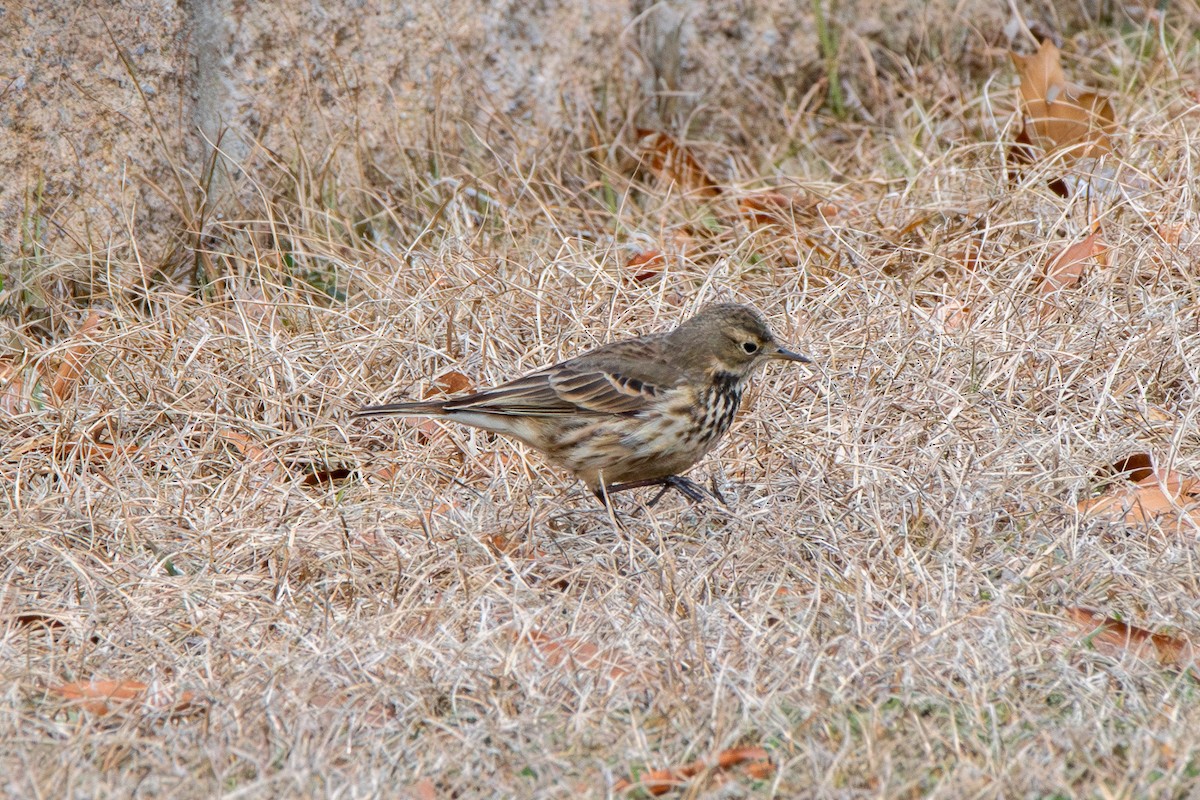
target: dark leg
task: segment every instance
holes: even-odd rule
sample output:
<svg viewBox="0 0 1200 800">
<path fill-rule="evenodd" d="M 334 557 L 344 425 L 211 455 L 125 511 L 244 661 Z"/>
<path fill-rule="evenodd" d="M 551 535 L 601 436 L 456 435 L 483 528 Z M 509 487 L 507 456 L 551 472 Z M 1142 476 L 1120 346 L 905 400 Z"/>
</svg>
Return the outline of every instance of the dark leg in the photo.
<svg viewBox="0 0 1200 800">
<path fill-rule="evenodd" d="M 709 495 L 698 484 L 684 477 L 672 475 L 667 477 L 621 483 L 606 486 L 597 495 L 603 500 L 605 494 L 610 495 L 617 492 L 652 486 L 662 486 L 661 491 L 647 504 L 651 507 L 658 502 L 668 489 L 674 488 L 692 502 L 701 503 L 708 499 Z"/>
</svg>

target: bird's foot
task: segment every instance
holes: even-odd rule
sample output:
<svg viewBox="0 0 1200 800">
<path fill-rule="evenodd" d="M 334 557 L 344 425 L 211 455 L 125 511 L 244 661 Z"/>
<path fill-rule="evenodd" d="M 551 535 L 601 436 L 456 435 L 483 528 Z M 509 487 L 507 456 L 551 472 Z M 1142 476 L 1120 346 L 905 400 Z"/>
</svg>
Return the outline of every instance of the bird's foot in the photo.
<svg viewBox="0 0 1200 800">
<path fill-rule="evenodd" d="M 647 503 L 648 507 L 653 507 L 669 489 L 676 489 L 688 499 L 695 503 L 702 503 L 711 497 L 715 497 L 723 505 L 728 505 L 719 493 L 709 494 L 701 486 L 687 478 L 680 476 L 672 475 L 667 477 L 621 483 L 611 485 L 603 487 L 597 494 L 603 502 L 606 495 L 610 495 L 617 492 L 652 486 L 661 486 L 660 491 Z"/>
</svg>

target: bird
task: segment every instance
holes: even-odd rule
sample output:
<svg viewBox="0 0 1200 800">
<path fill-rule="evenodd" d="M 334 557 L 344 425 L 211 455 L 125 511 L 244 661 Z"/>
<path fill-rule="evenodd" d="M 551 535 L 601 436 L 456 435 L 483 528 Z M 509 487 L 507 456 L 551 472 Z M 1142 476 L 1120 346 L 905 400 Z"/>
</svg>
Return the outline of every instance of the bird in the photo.
<svg viewBox="0 0 1200 800">
<path fill-rule="evenodd" d="M 353 414 L 358 418 L 411 415 L 444 419 L 512 437 L 541 452 L 549 462 L 576 475 L 606 507 L 613 493 L 643 487 L 662 486 L 651 506 L 671 487 L 696 503 L 707 497 L 697 484 L 681 475 L 712 449 L 733 424 L 747 381 L 763 364 L 773 360 L 808 363 L 813 360 L 780 345 L 761 313 L 747 305 L 726 303 L 707 306 L 672 330 L 613 342 L 491 388 L 444 400 L 364 406 Z"/>
</svg>

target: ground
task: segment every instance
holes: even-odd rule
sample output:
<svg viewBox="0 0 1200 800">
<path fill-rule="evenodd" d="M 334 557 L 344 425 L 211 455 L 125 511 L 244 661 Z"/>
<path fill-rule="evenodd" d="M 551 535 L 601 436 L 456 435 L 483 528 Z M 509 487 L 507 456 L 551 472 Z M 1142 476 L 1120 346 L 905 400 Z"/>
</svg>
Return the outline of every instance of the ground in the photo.
<svg viewBox="0 0 1200 800">
<path fill-rule="evenodd" d="M 1 437 L 0 785 L 9 796 L 102 797 L 640 796 L 660 788 L 680 797 L 1184 797 L 1198 791 L 1200 720 L 1189 638 L 1200 629 L 1196 520 L 1191 516 L 1200 360 L 1197 195 L 1200 50 L 1198 10 L 1126 8 L 1067 18 L 1034 7 L 1019 22 L 929 13 L 876 29 L 848 6 L 827 19 L 827 51 L 811 16 L 789 28 L 770 14 L 691 13 L 625 40 L 610 73 L 582 56 L 578 81 L 537 88 L 542 107 L 443 109 L 434 94 L 412 103 L 404 140 L 385 135 L 390 121 L 368 114 L 325 139 L 272 132 L 221 212 L 180 226 L 160 263 L 134 257 L 140 229 L 108 256 L 16 243 L 2 261 Z M 352 419 L 358 406 L 490 385 L 612 339 L 670 328 L 708 302 L 731 300 L 760 307 L 781 340 L 814 358 L 814 365 L 774 365 L 758 376 L 728 440 L 688 475 L 726 496 L 728 507 L 630 492 L 605 511 L 587 490 L 516 443 L 450 424 Z M 1100 157 L 1074 160 L 1036 147 L 1028 164 L 1013 145 L 1022 126 L 1018 75 L 1008 51 L 1034 53 L 1036 32 L 1057 39 L 1069 80 L 1111 98 L 1116 118 Z M 741 60 L 720 66 L 683 45 L 735 38 Z M 1154 513 L 1097 499 L 1170 495 Z M 1156 483 L 1135 488 L 1121 460 L 1143 453 L 1152 463 L 1131 476 Z M 196 208 L 197 176 L 187 173 L 170 189 Z M 747 42 L 799 55 L 775 67 Z M 28 212 L 29 231 L 50 230 L 53 217 Z"/>
</svg>

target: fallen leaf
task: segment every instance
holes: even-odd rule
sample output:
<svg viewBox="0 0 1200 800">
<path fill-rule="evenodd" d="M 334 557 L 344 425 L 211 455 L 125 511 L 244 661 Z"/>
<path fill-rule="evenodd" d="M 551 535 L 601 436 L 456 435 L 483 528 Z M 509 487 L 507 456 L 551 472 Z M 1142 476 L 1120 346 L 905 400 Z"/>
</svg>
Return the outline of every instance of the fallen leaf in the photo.
<svg viewBox="0 0 1200 800">
<path fill-rule="evenodd" d="M 1153 460 L 1149 453 L 1133 453 L 1099 470 L 1096 476 L 1102 479 L 1109 479 L 1123 476 L 1127 479 L 1136 483 L 1151 477 L 1155 472 Z"/>
<path fill-rule="evenodd" d="M 563 665 L 597 671 L 614 681 L 635 673 L 633 666 L 623 659 L 606 655 L 596 645 L 581 639 L 570 637 L 554 637 L 538 630 L 533 629 L 523 636 L 542 656 L 547 664 L 555 667 Z"/>
<path fill-rule="evenodd" d="M 810 195 L 796 197 L 777 192 L 758 192 L 742 196 L 738 202 L 739 211 L 749 221 L 756 226 L 779 225 L 791 226 L 800 218 L 808 219 L 829 218 L 837 215 L 840 210 L 836 205 L 823 202 L 820 198 Z"/>
<path fill-rule="evenodd" d="M 34 452 L 50 454 L 58 461 L 74 460 L 85 463 L 97 462 L 102 463 L 112 460 L 115 456 L 123 455 L 133 450 L 133 446 L 120 446 L 109 443 L 91 441 L 87 439 L 77 440 L 68 440 L 45 436 L 27 439 L 14 447 L 3 457 L 12 462 L 26 453 Z"/>
<path fill-rule="evenodd" d="M 1031 143 L 1050 153 L 1061 153 L 1072 160 L 1080 158 L 1096 158 L 1112 151 L 1110 136 L 1116 131 L 1115 114 L 1108 99 L 1094 92 L 1078 90 L 1068 84 L 1061 65 L 1059 49 L 1051 42 L 1044 39 L 1036 54 L 1026 56 L 1010 53 L 1020 79 L 1020 90 L 1024 112 L 1027 118 L 1026 130 Z"/>
<path fill-rule="evenodd" d="M 321 467 L 307 473 L 302 481 L 302 485 L 309 487 L 322 485 L 331 487 L 337 482 L 346 480 L 355 474 L 355 470 L 347 467 Z"/>
<path fill-rule="evenodd" d="M 697 196 L 707 199 L 715 198 L 723 192 L 722 188 L 703 168 L 687 147 L 668 134 L 646 129 L 638 129 L 636 133 L 644 162 L 650 170 L 660 181 L 669 186 L 674 185 L 687 196 Z"/>
<path fill-rule="evenodd" d="M 221 439 L 232 446 L 249 461 L 260 461 L 267 457 L 266 450 L 247 435 L 228 429 L 223 429 L 217 433 Z"/>
<path fill-rule="evenodd" d="M 109 703 L 115 701 L 128 703 L 139 699 L 146 692 L 147 684 L 136 681 L 108 680 L 95 680 L 90 681 L 67 683 L 51 690 L 90 713 L 101 715 L 109 714 Z"/>
<path fill-rule="evenodd" d="M 1165 245 L 1171 248 L 1175 248 L 1179 247 L 1182 240 L 1182 236 L 1186 229 L 1185 223 L 1158 223 L 1155 227 L 1155 231 Z"/>
<path fill-rule="evenodd" d="M 406 790 L 406 796 L 414 800 L 436 800 L 437 795 L 435 783 L 429 777 L 424 777 L 409 785 Z"/>
<path fill-rule="evenodd" d="M 455 371 L 448 371 L 434 380 L 434 384 L 425 391 L 423 399 L 428 399 L 440 392 L 448 394 L 455 394 L 469 390 L 474 386 L 473 381 L 461 372 Z"/>
<path fill-rule="evenodd" d="M 19 626 L 32 628 L 37 627 L 52 631 L 64 628 L 65 624 L 62 620 L 49 614 L 38 612 L 24 612 L 14 615 L 11 619 Z"/>
<path fill-rule="evenodd" d="M 1053 257 L 1047 262 L 1042 289 L 1043 294 L 1073 287 L 1078 284 L 1088 263 L 1093 261 L 1102 266 L 1107 266 L 1107 246 L 1100 238 L 1100 233 L 1097 229 L 1083 240 L 1067 247 Z"/>
<path fill-rule="evenodd" d="M 963 249 L 955 253 L 951 256 L 951 260 L 959 265 L 964 272 L 971 273 L 976 272 L 979 265 L 982 252 L 982 242 L 977 238 L 971 238 L 966 243 Z"/>
<path fill-rule="evenodd" d="M 961 300 L 952 297 L 946 299 L 933 309 L 931 316 L 940 326 L 944 333 L 950 333 L 968 329 L 973 321 L 973 307 L 964 304 Z"/>
<path fill-rule="evenodd" d="M 1113 655 L 1129 652 L 1140 658 L 1155 661 L 1164 666 L 1194 671 L 1196 667 L 1195 654 L 1192 644 L 1182 637 L 1158 633 L 1109 617 L 1098 611 L 1084 607 L 1069 607 L 1064 610 L 1068 620 L 1086 634 L 1097 650 Z"/>
<path fill-rule="evenodd" d="M 652 249 L 639 252 L 632 256 L 626 264 L 627 271 L 631 273 L 632 280 L 639 282 L 648 281 L 659 276 L 666 266 L 666 260 L 662 250 Z"/>
<path fill-rule="evenodd" d="M 113 705 L 140 706 L 148 710 L 182 712 L 192 708 L 195 695 L 191 692 L 184 692 L 175 697 L 159 688 L 149 689 L 144 682 L 128 680 L 100 680 L 66 683 L 50 690 L 87 712 L 100 716 L 110 713 Z"/>
<path fill-rule="evenodd" d="M 613 787 L 615 793 L 637 788 L 655 796 L 664 794 L 687 783 L 691 779 L 709 770 L 728 770 L 746 763 L 746 771 L 753 779 L 760 780 L 774 774 L 774 768 L 768 751 L 760 747 L 746 747 L 725 750 L 710 758 L 700 759 L 678 767 L 648 771 L 639 775 L 637 781 L 621 778 Z"/>
<path fill-rule="evenodd" d="M 1009 147 L 1007 161 L 1008 165 L 1007 176 L 1010 184 L 1018 183 L 1024 170 L 1022 166 L 1035 164 L 1037 160 L 1037 153 L 1023 123 L 1014 143 Z M 1070 190 L 1066 182 L 1060 178 L 1052 178 L 1048 184 L 1048 188 L 1061 198 L 1070 198 Z"/>
<path fill-rule="evenodd" d="M 443 517 L 459 507 L 453 502 L 444 502 L 430 508 L 420 509 L 418 516 L 409 520 L 407 524 L 411 528 L 418 529 L 422 529 L 431 525 L 434 517 Z"/>
<path fill-rule="evenodd" d="M 341 712 L 352 713 L 358 724 L 377 729 L 385 727 L 390 724 L 396 716 L 392 708 L 380 703 L 373 703 L 355 698 L 347 694 L 338 694 L 316 694 L 309 697 L 309 703 L 311 707 L 319 709 L 330 709 Z"/>
<path fill-rule="evenodd" d="M 11 359 L 0 359 L 0 413 L 10 417 L 44 406 L 50 398 L 41 371 L 35 367 L 25 365 L 21 366 Z"/>
<path fill-rule="evenodd" d="M 1100 238 L 1100 230 L 1095 230 L 1083 240 L 1067 247 L 1048 260 L 1040 287 L 1041 299 L 1040 303 L 1041 315 L 1046 318 L 1054 309 L 1053 297 L 1056 292 L 1075 287 L 1080 281 L 1086 267 L 1091 263 L 1107 266 L 1107 246 Z"/>
<path fill-rule="evenodd" d="M 53 395 L 60 400 L 65 400 L 73 394 L 85 367 L 85 358 L 95 346 L 96 343 L 88 338 L 91 332 L 100 324 L 100 314 L 93 308 L 81 328 L 72 336 L 74 340 L 86 339 L 70 346 L 63 357 L 56 374 L 52 389 Z"/>
<path fill-rule="evenodd" d="M 1125 467 L 1112 474 L 1127 472 L 1138 475 L 1140 479 L 1134 482 L 1113 485 L 1108 491 L 1099 497 L 1082 500 L 1077 507 L 1080 512 L 1089 516 L 1101 515 L 1118 518 L 1129 524 L 1152 522 L 1167 523 L 1171 522 L 1182 523 L 1185 519 L 1200 524 L 1200 478 L 1184 475 L 1174 471 L 1161 472 L 1151 467 L 1147 475 L 1145 461 L 1153 464 L 1148 454 L 1136 454 L 1108 468 Z"/>
</svg>

